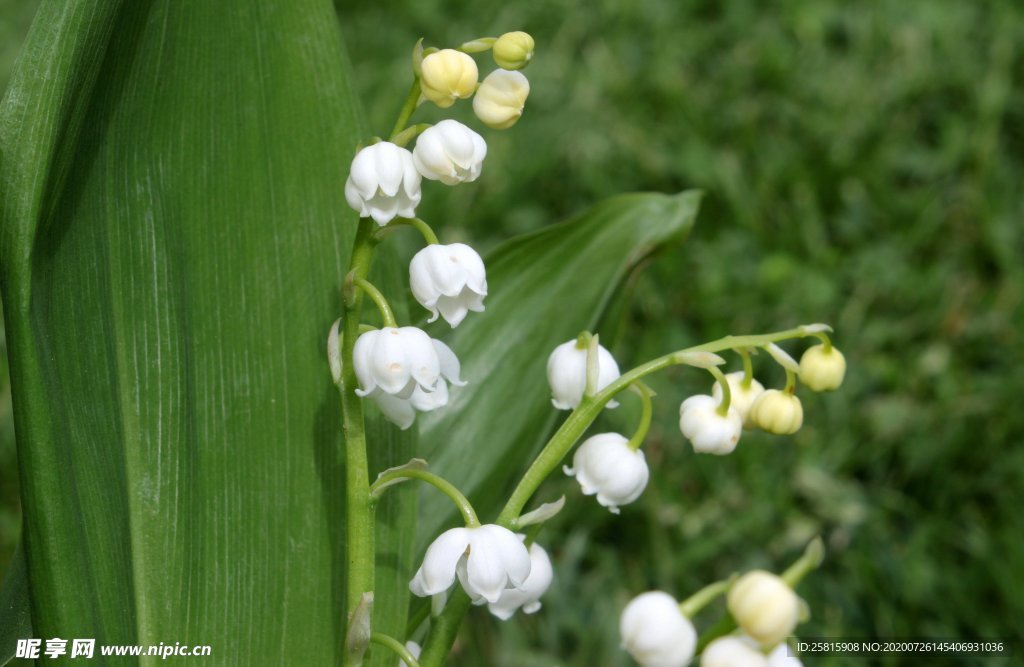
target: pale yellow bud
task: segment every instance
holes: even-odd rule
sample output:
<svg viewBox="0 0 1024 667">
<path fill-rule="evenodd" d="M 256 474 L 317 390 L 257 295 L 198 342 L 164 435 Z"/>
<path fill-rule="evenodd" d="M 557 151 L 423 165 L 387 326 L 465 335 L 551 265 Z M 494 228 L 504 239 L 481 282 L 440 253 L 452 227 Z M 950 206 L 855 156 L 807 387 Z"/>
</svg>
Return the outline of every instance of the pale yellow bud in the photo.
<svg viewBox="0 0 1024 667">
<path fill-rule="evenodd" d="M 802 405 L 798 397 L 787 392 L 772 389 L 765 391 L 757 397 L 750 409 L 749 417 L 752 423 L 758 427 L 773 434 L 782 435 L 792 434 L 799 430 L 802 425 L 803 415 Z"/>
<path fill-rule="evenodd" d="M 498 66 L 507 70 L 518 70 L 527 66 L 533 56 L 535 44 L 534 39 L 528 33 L 520 31 L 504 33 L 497 39 L 492 48 L 493 57 Z"/>
<path fill-rule="evenodd" d="M 423 57 L 421 65 L 421 86 L 424 97 L 443 108 L 449 107 L 458 99 L 463 99 L 472 96 L 476 88 L 479 74 L 477 66 L 473 58 L 467 54 L 451 49 L 444 49 Z"/>
<path fill-rule="evenodd" d="M 754 570 L 743 575 L 733 584 L 727 595 L 727 608 L 743 632 L 765 647 L 773 646 L 791 635 L 798 622 L 800 613 L 800 601 L 792 589 L 777 575 L 761 570 Z"/>
<path fill-rule="evenodd" d="M 522 114 L 530 88 L 527 78 L 519 72 L 502 69 L 498 69 L 487 76 L 481 84 L 473 101 L 474 112 L 483 123 L 495 129 L 505 129 L 514 125 Z"/>
<path fill-rule="evenodd" d="M 819 344 L 806 350 L 801 358 L 799 372 L 800 381 L 814 391 L 829 391 L 834 390 L 840 386 L 844 378 L 846 367 L 845 358 L 839 350 L 833 347 L 826 351 L 824 344 Z"/>
</svg>

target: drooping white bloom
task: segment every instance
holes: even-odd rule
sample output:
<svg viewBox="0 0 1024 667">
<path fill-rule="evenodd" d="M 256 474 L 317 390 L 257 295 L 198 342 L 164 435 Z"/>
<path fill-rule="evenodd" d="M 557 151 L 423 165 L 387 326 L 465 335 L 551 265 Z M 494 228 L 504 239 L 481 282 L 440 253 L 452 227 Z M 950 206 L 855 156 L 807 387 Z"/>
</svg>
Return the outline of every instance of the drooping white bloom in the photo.
<svg viewBox="0 0 1024 667">
<path fill-rule="evenodd" d="M 701 654 L 700 667 L 768 667 L 768 659 L 758 648 L 756 643 L 748 637 L 738 636 L 724 636 L 710 642 Z"/>
<path fill-rule="evenodd" d="M 405 647 L 413 657 L 418 660 L 422 651 L 422 647 L 416 642 L 410 640 L 405 643 Z M 410 667 L 404 660 L 400 659 L 397 667 Z"/>
<path fill-rule="evenodd" d="M 446 592 L 457 577 L 465 591 L 476 604 L 498 602 L 505 588 L 521 588 L 531 572 L 531 558 L 523 542 L 512 532 L 494 523 L 481 526 L 453 528 L 442 533 L 428 548 L 421 566 L 410 583 L 410 592 L 421 597 L 432 596 Z"/>
<path fill-rule="evenodd" d="M 789 585 L 777 575 L 766 571 L 754 570 L 743 575 L 733 584 L 727 595 L 727 607 L 741 629 L 752 638 L 764 646 L 773 646 L 791 635 L 798 622 L 800 605 L 798 597 Z"/>
<path fill-rule="evenodd" d="M 553 397 L 552 402 L 556 408 L 565 410 L 572 409 L 579 405 L 586 389 L 587 361 L 587 350 L 577 347 L 577 340 L 573 339 L 556 347 L 549 357 L 547 365 L 547 374 Z M 598 378 L 597 389 L 601 390 L 616 380 L 620 375 L 617 363 L 608 350 L 599 345 L 597 352 Z M 616 407 L 618 403 L 610 400 L 607 407 Z"/>
<path fill-rule="evenodd" d="M 799 377 L 801 382 L 814 391 L 818 392 L 835 390 L 841 385 L 845 375 L 846 367 L 846 362 L 842 353 L 833 346 L 827 352 L 823 343 L 808 348 L 801 357 L 799 368 Z"/>
<path fill-rule="evenodd" d="M 689 664 L 695 653 L 697 638 L 693 625 L 680 611 L 677 601 L 666 592 L 652 591 L 637 596 L 624 609 L 620 619 L 620 634 L 622 645 L 642 667 L 683 667 Z"/>
<path fill-rule="evenodd" d="M 385 393 L 408 399 L 416 387 L 428 393 L 434 391 L 441 373 L 439 356 L 431 338 L 423 330 L 413 327 L 385 327 L 361 334 L 355 343 L 353 355 L 354 368 L 360 386 L 355 392 L 360 396 L 368 396 L 378 389 Z"/>
<path fill-rule="evenodd" d="M 802 661 L 798 658 L 790 654 L 789 646 L 784 642 L 779 644 L 776 648 L 769 653 L 768 658 L 768 663 L 767 667 L 803 667 Z"/>
<path fill-rule="evenodd" d="M 481 84 L 473 100 L 473 109 L 478 118 L 485 124 L 494 129 L 505 129 L 515 124 L 522 114 L 530 89 L 529 81 L 521 72 L 498 69 L 487 76 Z"/>
<path fill-rule="evenodd" d="M 751 406 L 758 396 L 765 391 L 763 385 L 752 377 L 750 387 L 743 387 L 744 371 L 725 374 L 730 389 L 731 399 L 730 405 L 738 411 L 743 421 L 743 426 L 748 428 L 753 426 L 749 416 Z M 712 396 L 719 403 L 722 399 L 722 390 L 719 382 L 713 382 Z"/>
<path fill-rule="evenodd" d="M 443 49 L 423 57 L 421 64 L 421 88 L 423 96 L 442 108 L 450 107 L 457 99 L 469 98 L 476 90 L 479 73 L 475 60 L 468 54 L 452 49 Z"/>
<path fill-rule="evenodd" d="M 520 588 L 507 588 L 502 591 L 499 600 L 488 605 L 489 611 L 495 616 L 502 620 L 507 620 L 512 617 L 517 610 L 521 608 L 525 614 L 532 614 L 540 610 L 542 605 L 540 599 L 550 586 L 553 579 L 553 572 L 549 556 L 543 548 L 535 543 L 530 545 L 529 552 L 531 563 L 530 574 L 522 584 Z M 520 534 L 520 538 L 526 537 Z"/>
<path fill-rule="evenodd" d="M 742 429 L 743 420 L 738 410 L 731 405 L 725 415 L 719 414 L 718 409 L 720 401 L 708 395 L 697 395 L 687 398 L 680 406 L 680 428 L 684 436 L 690 440 L 695 451 L 723 455 L 731 453 L 738 443 Z"/>
<path fill-rule="evenodd" d="M 427 392 L 418 383 L 413 389 L 412 394 L 405 398 L 385 392 L 378 387 L 366 395 L 375 401 L 385 417 L 405 431 L 414 423 L 416 412 L 428 412 L 447 405 L 449 395 L 448 383 L 458 386 L 463 386 L 467 383 L 460 379 L 461 370 L 459 360 L 451 349 L 444 343 L 436 339 L 430 339 L 439 360 L 440 375 L 433 391 Z"/>
<path fill-rule="evenodd" d="M 487 148 L 485 141 L 479 134 L 456 120 L 446 119 L 425 130 L 418 138 L 413 151 L 413 158 L 416 169 L 425 179 L 438 180 L 447 185 L 453 185 L 476 180 L 480 175 Z"/>
<path fill-rule="evenodd" d="M 446 245 L 430 244 L 415 254 L 410 264 L 410 287 L 417 301 L 432 313 L 429 323 L 435 321 L 439 314 L 453 327 L 458 326 L 470 310 L 481 313 L 484 309 L 483 300 L 487 293 L 486 271 L 482 259 L 470 246 L 460 243 Z"/>
<path fill-rule="evenodd" d="M 629 448 L 628 438 L 616 433 L 605 433 L 591 436 L 578 447 L 574 455 L 572 467 L 562 466 L 567 475 L 576 477 L 585 495 L 596 495 L 598 502 L 615 514 L 619 514 L 619 506 L 631 503 L 639 497 L 648 483 L 649 472 L 643 451 Z"/>
<path fill-rule="evenodd" d="M 345 185 L 345 197 L 350 206 L 358 212 L 361 217 L 372 217 L 381 227 L 397 216 L 409 218 L 415 217 L 415 208 L 421 200 L 421 177 L 414 164 L 412 154 L 406 149 L 389 142 L 382 142 L 366 147 L 359 151 L 353 160 L 348 178 Z"/>
<path fill-rule="evenodd" d="M 799 430 L 803 421 L 803 414 L 802 405 L 798 397 L 782 390 L 771 389 L 765 391 L 756 399 L 751 408 L 749 415 L 751 422 L 758 427 L 768 432 L 779 435 L 787 435 L 792 434 Z"/>
</svg>

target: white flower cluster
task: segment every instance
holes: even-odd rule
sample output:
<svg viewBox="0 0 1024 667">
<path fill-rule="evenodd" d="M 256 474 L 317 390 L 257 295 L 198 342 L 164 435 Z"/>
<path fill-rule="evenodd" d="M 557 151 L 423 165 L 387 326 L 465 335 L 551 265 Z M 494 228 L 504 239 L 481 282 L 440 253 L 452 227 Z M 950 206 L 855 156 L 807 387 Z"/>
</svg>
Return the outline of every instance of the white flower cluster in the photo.
<svg viewBox="0 0 1024 667">
<path fill-rule="evenodd" d="M 763 571 L 753 571 L 745 574 L 732 584 L 727 595 L 727 608 L 739 627 L 740 634 L 718 638 L 707 645 L 700 657 L 700 667 L 801 667 L 800 660 L 792 656 L 784 641 L 793 631 L 799 619 L 800 602 L 793 590 L 779 576 Z M 694 659 L 696 648 L 696 634 L 692 623 L 682 611 L 683 607 L 668 592 L 652 591 L 637 596 L 624 609 L 620 618 L 620 634 L 622 645 L 642 667 L 685 667 Z"/>
<path fill-rule="evenodd" d="M 487 151 L 486 141 L 476 132 L 458 121 L 445 119 L 421 132 L 412 151 L 387 140 L 362 148 L 353 159 L 344 190 L 348 203 L 363 217 L 372 218 L 377 225 L 385 227 L 397 217 L 412 219 L 421 200 L 421 183 L 424 178 L 448 185 L 472 182 L 480 176 Z M 449 347 L 414 327 L 388 327 L 362 334 L 355 345 L 354 366 L 360 386 L 359 395 L 374 400 L 387 418 L 404 429 L 411 427 L 417 411 L 426 412 L 447 405 L 449 384 L 462 387 L 459 361 Z M 452 49 L 433 50 L 418 63 L 418 79 L 423 98 L 445 109 L 457 100 L 474 96 L 474 109 L 483 123 L 494 128 L 508 128 L 521 116 L 530 85 L 518 70 L 529 62 L 533 54 L 533 40 L 527 33 L 513 32 L 496 39 L 492 48 L 499 67 L 478 85 L 478 68 L 470 54 Z M 485 266 L 479 254 L 467 245 L 430 243 L 413 257 L 409 270 L 411 292 L 419 303 L 431 313 L 430 323 L 441 317 L 451 326 L 456 328 L 470 312 L 482 312 L 488 289 Z"/>
</svg>

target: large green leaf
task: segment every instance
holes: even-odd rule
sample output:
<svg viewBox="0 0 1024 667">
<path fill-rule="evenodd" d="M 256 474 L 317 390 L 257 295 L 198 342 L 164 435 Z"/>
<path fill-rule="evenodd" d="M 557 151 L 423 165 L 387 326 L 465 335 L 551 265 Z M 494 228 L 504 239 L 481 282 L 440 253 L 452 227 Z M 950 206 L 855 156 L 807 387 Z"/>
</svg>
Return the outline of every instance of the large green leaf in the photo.
<svg viewBox="0 0 1024 667">
<path fill-rule="evenodd" d="M 35 637 L 96 638 L 97 643 L 209 644 L 214 664 L 335 664 L 344 628 L 343 553 L 343 467 L 337 393 L 330 380 L 324 353 L 327 330 L 339 311 L 339 290 L 355 220 L 342 195 L 341 181 L 361 132 L 331 0 L 45 0 L 40 10 L 0 115 L 0 257 L 24 508 L 28 591 Z M 375 628 L 400 634 L 406 615 L 404 590 L 409 567 L 414 497 L 398 489 L 379 510 L 381 550 Z M 413 443 L 390 426 L 371 424 L 373 469 L 410 459 Z M 397 294 L 398 273 L 385 256 L 378 280 Z"/>
<path fill-rule="evenodd" d="M 459 356 L 470 387 L 454 392 L 448 408 L 428 415 L 421 431 L 421 450 L 432 468 L 457 484 L 487 517 L 492 516 L 514 480 L 540 448 L 555 422 L 565 414 L 552 409 L 545 371 L 548 353 L 557 345 L 576 336 L 581 330 L 595 328 L 629 274 L 657 249 L 681 243 L 693 225 L 701 194 L 692 190 L 678 195 L 644 194 L 623 195 L 604 202 L 575 219 L 511 241 L 499 247 L 487 261 L 489 289 L 485 313 L 468 318 L 448 339 Z M 421 548 L 454 514 L 445 498 L 438 494 L 424 495 L 418 534 Z"/>
</svg>

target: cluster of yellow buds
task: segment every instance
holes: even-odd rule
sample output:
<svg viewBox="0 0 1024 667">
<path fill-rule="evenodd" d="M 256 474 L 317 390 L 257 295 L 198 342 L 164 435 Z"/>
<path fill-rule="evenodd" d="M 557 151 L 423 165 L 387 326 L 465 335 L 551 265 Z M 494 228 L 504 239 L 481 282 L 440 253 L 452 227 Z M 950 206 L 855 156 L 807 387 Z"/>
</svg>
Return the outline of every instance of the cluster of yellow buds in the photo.
<svg viewBox="0 0 1024 667">
<path fill-rule="evenodd" d="M 523 31 L 513 31 L 496 38 L 482 38 L 468 42 L 458 49 L 423 49 L 419 44 L 414 55 L 414 66 L 420 77 L 421 90 L 424 98 L 442 108 L 448 108 L 458 100 L 473 97 L 473 111 L 485 125 L 495 129 L 505 129 L 515 124 L 522 115 L 530 89 L 529 81 L 519 70 L 527 66 L 533 57 L 535 40 Z M 491 49 L 497 68 L 479 82 L 479 68 L 471 54 Z"/>
</svg>

